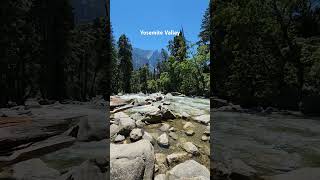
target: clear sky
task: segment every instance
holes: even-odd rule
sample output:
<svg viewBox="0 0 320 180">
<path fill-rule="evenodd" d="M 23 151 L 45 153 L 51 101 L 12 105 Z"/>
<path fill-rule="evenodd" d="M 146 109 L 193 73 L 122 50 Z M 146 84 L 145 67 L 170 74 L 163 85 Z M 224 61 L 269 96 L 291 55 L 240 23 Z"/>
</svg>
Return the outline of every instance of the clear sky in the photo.
<svg viewBox="0 0 320 180">
<path fill-rule="evenodd" d="M 150 31 L 153 30 L 158 30 L 162 31 L 167 30 L 174 30 L 179 31 L 182 26 L 187 40 L 193 42 L 197 42 L 201 24 L 202 18 L 209 3 L 209 0 L 110 0 L 111 6 L 110 5 L 111 17 L 111 21 L 114 35 L 117 40 L 121 34 L 126 34 L 134 47 L 149 50 L 154 50 L 164 48 L 168 45 L 168 41 L 172 39 L 175 36 L 143 36 L 140 34 L 140 30 Z"/>
</svg>

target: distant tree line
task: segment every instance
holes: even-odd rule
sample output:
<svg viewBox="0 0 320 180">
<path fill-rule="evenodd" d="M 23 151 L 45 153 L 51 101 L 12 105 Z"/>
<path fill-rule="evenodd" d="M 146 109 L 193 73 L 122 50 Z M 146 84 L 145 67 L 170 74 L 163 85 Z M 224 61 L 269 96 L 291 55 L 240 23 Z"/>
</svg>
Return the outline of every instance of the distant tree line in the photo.
<svg viewBox="0 0 320 180">
<path fill-rule="evenodd" d="M 288 109 L 299 109 L 306 113 L 320 112 L 320 5 L 318 1 L 310 0 L 236 0 L 220 1 L 212 0 L 210 3 L 211 26 L 210 31 L 212 46 L 211 47 L 212 55 L 212 94 L 235 102 L 247 107 L 258 106 L 266 107 L 271 106 Z"/>
<path fill-rule="evenodd" d="M 172 92 L 179 92 L 188 95 L 205 96 L 209 97 L 210 93 L 210 76 L 209 59 L 210 55 L 209 50 L 209 10 L 207 10 L 204 16 L 200 36 L 199 34 L 200 39 L 197 44 L 189 44 L 185 37 L 182 29 L 178 35 L 168 42 L 168 47 L 169 53 L 164 49 L 161 50 L 161 60 L 159 59 L 156 67 L 151 71 L 148 64 L 146 64 L 137 70 L 133 70 L 132 55 L 132 46 L 127 36 L 125 35 L 121 35 L 117 43 L 113 42 L 112 75 L 111 89 L 113 94 L 122 93 L 136 93 L 140 92 L 145 93 L 161 92 L 165 93 Z"/>
<path fill-rule="evenodd" d="M 0 15 L 1 22 L 0 31 L 1 35 L 0 44 L 0 87 L 1 91 L 0 102 L 0 106 L 6 106 L 9 102 L 13 102 L 17 104 L 23 104 L 26 99 L 32 97 L 37 97 L 48 100 L 56 100 L 71 99 L 84 101 L 98 94 L 108 94 L 109 82 L 108 78 L 109 72 L 109 64 L 111 48 L 110 37 L 108 17 L 104 17 L 98 18 L 93 22 L 85 24 L 74 24 L 74 18 L 71 5 L 69 0 L 22 0 L 18 1 L 2 0 L 0 3 L 1 17 Z"/>
</svg>

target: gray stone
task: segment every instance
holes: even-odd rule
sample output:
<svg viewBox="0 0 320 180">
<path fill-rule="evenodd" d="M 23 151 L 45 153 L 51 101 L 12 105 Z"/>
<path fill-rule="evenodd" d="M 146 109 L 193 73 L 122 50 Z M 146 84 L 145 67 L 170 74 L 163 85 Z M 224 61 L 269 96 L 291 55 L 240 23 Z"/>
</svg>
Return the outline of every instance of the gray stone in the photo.
<svg viewBox="0 0 320 180">
<path fill-rule="evenodd" d="M 137 141 L 141 139 L 143 135 L 143 133 L 142 129 L 135 128 L 137 129 L 133 129 L 130 133 L 130 139 L 134 141 Z"/>
<path fill-rule="evenodd" d="M 149 141 L 153 144 L 155 143 L 155 140 L 152 135 L 145 131 L 144 132 L 142 138 Z"/>
<path fill-rule="evenodd" d="M 178 135 L 174 132 L 170 132 L 169 135 L 172 139 L 177 140 L 178 139 Z"/>
<path fill-rule="evenodd" d="M 183 127 L 183 129 L 188 129 L 196 127 L 190 122 L 186 122 Z"/>
<path fill-rule="evenodd" d="M 191 154 L 195 155 L 199 154 L 199 150 L 198 149 L 192 142 L 185 142 L 184 144 L 183 142 L 182 148 L 187 152 Z"/>
<path fill-rule="evenodd" d="M 196 133 L 192 130 L 190 129 L 186 131 L 185 130 L 185 134 L 188 136 L 192 136 Z"/>
<path fill-rule="evenodd" d="M 159 136 L 157 140 L 158 144 L 162 147 L 169 147 L 169 142 L 168 135 L 165 133 L 163 133 L 163 134 Z"/>
<path fill-rule="evenodd" d="M 201 123 L 206 124 L 210 123 L 210 115 L 206 114 L 207 115 L 201 115 L 193 118 L 194 120 Z"/>
<path fill-rule="evenodd" d="M 141 120 L 137 120 L 136 123 L 136 127 L 141 128 L 145 127 L 147 125 Z"/>
<path fill-rule="evenodd" d="M 185 162 L 180 164 L 179 164 L 171 169 L 167 174 L 168 180 L 185 179 L 194 179 L 209 180 L 210 178 L 210 173 L 208 169 L 204 166 L 193 160 L 189 160 Z"/>
<path fill-rule="evenodd" d="M 113 179 L 118 180 L 135 180 L 139 179 L 148 180 L 152 180 L 154 171 L 154 149 L 152 145 L 149 141 L 145 140 L 141 140 L 135 143 L 127 144 L 110 144 L 110 174 Z"/>
<path fill-rule="evenodd" d="M 164 174 L 157 174 L 159 175 L 155 176 L 154 180 L 166 180 L 166 175 Z"/>
<path fill-rule="evenodd" d="M 119 126 L 114 124 L 111 124 L 110 127 L 110 137 L 112 137 L 117 134 L 120 130 Z"/>
<path fill-rule="evenodd" d="M 189 119 L 191 117 L 188 113 L 184 112 L 182 112 L 181 115 L 182 118 L 185 119 Z"/>
<path fill-rule="evenodd" d="M 207 141 L 211 138 L 209 136 L 203 135 L 201 138 L 202 141 Z"/>
<path fill-rule="evenodd" d="M 114 138 L 114 142 L 121 142 L 125 140 L 125 137 L 122 135 L 117 135 L 115 139 Z"/>
<path fill-rule="evenodd" d="M 182 162 L 188 158 L 188 156 L 189 158 L 188 153 L 184 152 L 180 152 L 178 153 L 173 153 L 167 156 L 167 158 L 166 158 L 169 165 L 172 165 L 172 163 L 178 163 Z"/>
<path fill-rule="evenodd" d="M 165 132 L 169 131 L 170 127 L 170 125 L 166 123 L 163 123 L 161 127 L 160 126 L 160 130 L 163 132 Z"/>
</svg>

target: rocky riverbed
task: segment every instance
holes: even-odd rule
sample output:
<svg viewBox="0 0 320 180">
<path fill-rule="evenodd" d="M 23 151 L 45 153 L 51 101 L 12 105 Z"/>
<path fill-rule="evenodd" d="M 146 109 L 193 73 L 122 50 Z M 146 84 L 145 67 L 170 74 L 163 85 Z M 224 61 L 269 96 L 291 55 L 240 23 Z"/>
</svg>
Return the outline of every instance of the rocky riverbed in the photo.
<svg viewBox="0 0 320 180">
<path fill-rule="evenodd" d="M 141 179 L 148 180 L 154 179 L 158 180 L 167 179 L 210 179 L 210 175 L 209 171 L 210 167 L 210 99 L 186 97 L 177 93 L 164 95 L 158 93 L 149 95 L 139 94 L 125 95 L 115 96 L 111 97 L 110 139 L 112 143 L 110 149 L 110 157 L 111 177 L 120 180 L 124 179 L 129 180 Z"/>
<path fill-rule="evenodd" d="M 259 111 L 242 109 L 239 106 L 220 104 L 221 108 L 215 103 L 218 107 L 211 110 L 211 115 L 214 120 L 214 128 L 212 141 L 213 153 L 213 161 L 212 166 L 214 179 L 223 180 L 228 179 L 287 180 L 301 180 L 305 179 L 312 180 L 320 179 L 320 118 L 303 116 L 300 112 L 282 111 L 271 108 Z M 223 103 L 223 101 L 218 102 Z"/>
<path fill-rule="evenodd" d="M 34 99 L 30 99 L 26 101 L 25 106 L 18 106 L 0 109 L 0 179 L 29 180 L 63 180 L 72 179 L 76 180 L 89 179 L 105 180 L 109 178 L 107 171 L 109 164 L 107 154 L 108 150 L 108 128 L 106 112 L 109 103 L 98 97 L 89 102 L 66 101 L 62 104 L 58 102 L 51 102 Z"/>
</svg>

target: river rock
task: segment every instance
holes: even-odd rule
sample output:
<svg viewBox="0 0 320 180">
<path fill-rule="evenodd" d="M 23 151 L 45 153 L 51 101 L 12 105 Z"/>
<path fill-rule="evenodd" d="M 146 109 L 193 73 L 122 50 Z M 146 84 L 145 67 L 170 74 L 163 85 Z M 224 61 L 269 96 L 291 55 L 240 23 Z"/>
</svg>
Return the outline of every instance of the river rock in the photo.
<svg viewBox="0 0 320 180">
<path fill-rule="evenodd" d="M 122 135 L 117 135 L 115 139 L 114 138 L 114 142 L 121 142 L 126 139 L 125 138 L 123 135 Z"/>
<path fill-rule="evenodd" d="M 199 154 L 199 150 L 198 149 L 192 142 L 185 142 L 184 144 L 183 142 L 182 148 L 187 152 L 191 154 L 195 155 Z"/>
<path fill-rule="evenodd" d="M 120 129 L 118 125 L 112 124 L 110 126 L 110 137 L 112 137 L 119 132 Z"/>
<path fill-rule="evenodd" d="M 145 131 L 144 132 L 142 138 L 143 139 L 147 140 L 153 144 L 155 143 L 155 141 L 152 135 Z"/>
<path fill-rule="evenodd" d="M 110 144 L 110 175 L 113 179 L 118 180 L 135 180 L 139 179 L 148 180 L 152 180 L 154 171 L 154 149 L 152 145 L 149 141 L 145 140 L 141 140 L 135 143 L 127 144 Z"/>
<path fill-rule="evenodd" d="M 206 124 L 210 123 L 210 115 L 208 114 L 204 115 L 202 115 L 200 116 L 194 117 L 194 120 L 201 123 Z"/>
<path fill-rule="evenodd" d="M 189 119 L 191 117 L 188 113 L 184 112 L 182 112 L 181 115 L 182 118 L 185 119 Z"/>
<path fill-rule="evenodd" d="M 95 161 L 91 160 L 86 160 L 88 161 L 83 162 L 80 166 L 72 168 L 71 170 L 57 179 L 58 180 L 99 180 L 103 180 L 107 179 L 107 174 L 103 172 L 102 173 L 101 167 L 99 167 Z"/>
<path fill-rule="evenodd" d="M 193 160 L 189 160 L 177 165 L 170 170 L 167 174 L 167 176 L 168 180 L 185 179 L 194 179 L 209 180 L 210 178 L 210 173 L 208 169 L 204 166 Z"/>
<path fill-rule="evenodd" d="M 172 119 L 176 119 L 175 115 L 174 114 L 171 110 L 164 108 L 161 109 L 162 113 L 162 119 L 165 120 Z"/>
<path fill-rule="evenodd" d="M 17 163 L 12 166 L 13 179 L 18 180 L 54 180 L 61 175 L 60 174 L 57 170 L 48 167 L 44 162 L 39 159 L 31 159 L 29 160 Z"/>
<path fill-rule="evenodd" d="M 126 118 L 120 118 L 119 125 L 120 129 L 120 133 L 123 134 L 128 134 L 133 129 L 136 127 L 135 121 L 132 119 L 128 117 L 124 117 Z"/>
<path fill-rule="evenodd" d="M 167 156 L 166 158 L 169 165 L 172 165 L 172 163 L 177 163 L 182 162 L 182 161 L 187 159 L 188 157 L 188 153 L 184 152 L 181 152 L 177 153 L 173 153 Z"/>
<path fill-rule="evenodd" d="M 168 130 L 171 132 L 175 132 L 177 130 L 173 127 L 172 127 Z"/>
<path fill-rule="evenodd" d="M 196 133 L 192 130 L 190 129 L 188 130 L 186 130 L 185 133 L 187 136 L 192 136 Z"/>
<path fill-rule="evenodd" d="M 147 125 L 141 120 L 137 120 L 136 123 L 136 127 L 141 128 L 145 127 Z"/>
<path fill-rule="evenodd" d="M 145 117 L 139 113 L 136 113 L 130 116 L 133 120 L 138 121 L 140 121 Z"/>
<path fill-rule="evenodd" d="M 159 175 L 155 176 L 154 180 L 166 180 L 166 175 L 164 174 L 157 174 Z"/>
<path fill-rule="evenodd" d="M 169 131 L 170 127 L 170 125 L 166 123 L 163 123 L 161 127 L 160 126 L 160 130 L 163 132 L 165 132 Z"/>
<path fill-rule="evenodd" d="M 162 147 L 169 147 L 169 142 L 168 135 L 165 133 L 163 133 L 163 134 L 159 136 L 157 140 L 158 144 Z"/>
<path fill-rule="evenodd" d="M 137 129 L 133 129 L 130 133 L 130 139 L 134 141 L 137 141 L 141 139 L 143 135 L 143 133 L 142 129 L 135 128 Z"/>
<path fill-rule="evenodd" d="M 209 136 L 203 135 L 201 138 L 202 141 L 207 141 L 211 138 Z"/>
<path fill-rule="evenodd" d="M 190 122 L 186 122 L 183 127 L 183 129 L 187 130 L 186 129 L 194 128 L 195 126 Z"/>
<path fill-rule="evenodd" d="M 178 135 L 174 132 L 170 132 L 169 135 L 172 139 L 177 140 L 178 139 Z"/>
</svg>

